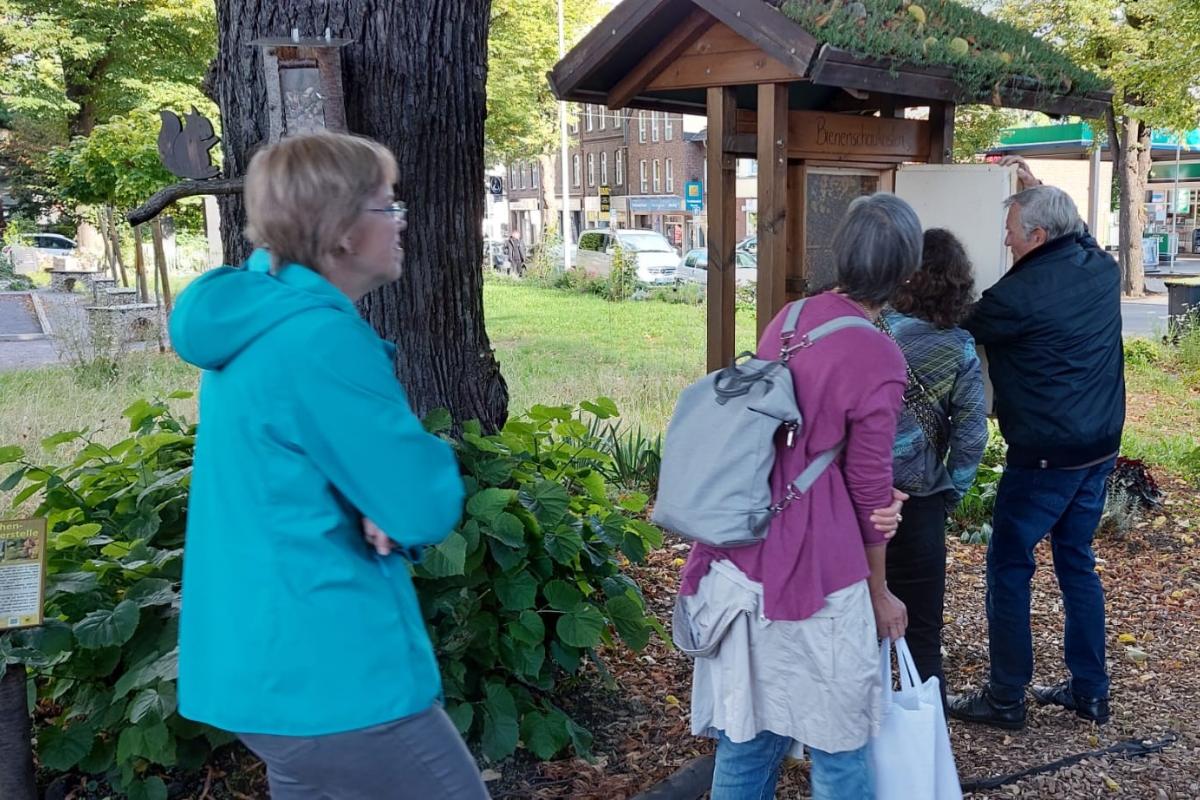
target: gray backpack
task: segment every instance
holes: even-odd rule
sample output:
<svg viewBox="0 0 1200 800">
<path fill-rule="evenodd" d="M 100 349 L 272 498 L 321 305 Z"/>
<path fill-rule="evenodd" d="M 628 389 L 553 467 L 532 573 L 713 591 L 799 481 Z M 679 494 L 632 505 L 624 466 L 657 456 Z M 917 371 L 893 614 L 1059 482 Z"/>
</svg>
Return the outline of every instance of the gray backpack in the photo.
<svg viewBox="0 0 1200 800">
<path fill-rule="evenodd" d="M 781 426 L 787 429 L 787 446 L 793 446 L 804 426 L 787 363 L 792 356 L 830 334 L 849 327 L 876 329 L 862 317 L 842 316 L 829 321 L 797 338 L 795 332 L 804 299 L 790 305 L 781 334 L 780 359 L 766 361 L 746 352 L 726 368 L 713 372 L 686 388 L 680 396 L 666 435 L 653 522 L 683 537 L 716 547 L 729 548 L 754 544 L 765 538 L 772 518 L 809 489 L 843 449 L 844 441 L 817 456 L 790 485 L 784 498 L 773 502 L 769 477 L 776 458 L 775 436 Z"/>
</svg>

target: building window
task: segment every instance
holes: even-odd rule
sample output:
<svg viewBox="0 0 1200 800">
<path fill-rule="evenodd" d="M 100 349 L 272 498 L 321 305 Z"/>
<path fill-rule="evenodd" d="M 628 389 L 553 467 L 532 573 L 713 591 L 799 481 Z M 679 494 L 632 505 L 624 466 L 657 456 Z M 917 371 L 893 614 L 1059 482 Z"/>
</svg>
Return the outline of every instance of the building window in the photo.
<svg viewBox="0 0 1200 800">
<path fill-rule="evenodd" d="M 640 192 L 645 195 L 648 191 L 647 170 L 647 160 L 640 160 Z"/>
<path fill-rule="evenodd" d="M 533 188 L 537 188 L 540 182 L 540 166 L 538 162 L 534 162 L 531 166 L 531 185 Z"/>
<path fill-rule="evenodd" d="M 509 172 L 509 189 L 513 190 L 517 188 L 516 173 L 516 165 L 511 165 Z"/>
<path fill-rule="evenodd" d="M 659 116 L 658 112 L 652 111 L 651 114 L 651 138 L 652 142 L 660 142 Z"/>
<path fill-rule="evenodd" d="M 673 137 L 673 124 L 671 115 L 669 113 L 664 115 L 664 139 L 667 141 L 671 141 Z"/>
<path fill-rule="evenodd" d="M 606 128 L 608 114 L 603 107 L 597 107 L 598 119 L 598 126 L 600 130 L 605 130 Z"/>
<path fill-rule="evenodd" d="M 593 153 L 587 153 L 587 166 L 588 186 L 591 187 L 595 186 L 595 161 Z"/>
<path fill-rule="evenodd" d="M 570 106 L 568 110 L 569 129 L 571 134 L 579 134 L 579 111 L 577 106 Z"/>
<path fill-rule="evenodd" d="M 673 164 L 671 159 L 667 159 L 665 162 L 666 186 L 666 190 L 668 194 L 673 194 L 675 191 Z"/>
<path fill-rule="evenodd" d="M 618 149 L 614 154 L 615 162 L 615 174 L 616 180 L 615 182 L 617 186 L 623 186 L 625 181 L 624 176 L 624 168 L 625 154 L 622 149 Z"/>
<path fill-rule="evenodd" d="M 661 169 L 660 171 L 661 162 L 656 158 L 653 163 L 653 192 L 657 194 L 661 192 Z"/>
<path fill-rule="evenodd" d="M 573 183 L 577 188 L 581 183 L 581 169 L 580 156 L 576 153 L 573 157 L 573 162 L 572 166 L 573 172 Z"/>
<path fill-rule="evenodd" d="M 607 152 L 602 152 L 600 155 L 601 186 L 609 186 L 608 157 Z"/>
<path fill-rule="evenodd" d="M 639 143 L 645 144 L 647 140 L 647 130 L 646 113 L 643 111 L 638 111 Z"/>
<path fill-rule="evenodd" d="M 619 110 L 612 111 L 612 127 L 619 130 L 622 126 L 622 114 L 623 112 Z"/>
</svg>

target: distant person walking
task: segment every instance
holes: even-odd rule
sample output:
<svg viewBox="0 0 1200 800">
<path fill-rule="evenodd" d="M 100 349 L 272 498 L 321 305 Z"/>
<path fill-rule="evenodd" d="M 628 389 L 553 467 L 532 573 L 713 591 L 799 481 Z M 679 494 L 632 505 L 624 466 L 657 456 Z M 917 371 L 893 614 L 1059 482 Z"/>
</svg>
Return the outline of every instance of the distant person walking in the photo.
<svg viewBox="0 0 1200 800">
<path fill-rule="evenodd" d="M 526 268 L 527 254 L 519 230 L 514 228 L 505 242 L 503 252 L 510 262 L 512 271 L 519 276 L 523 276 Z"/>
</svg>

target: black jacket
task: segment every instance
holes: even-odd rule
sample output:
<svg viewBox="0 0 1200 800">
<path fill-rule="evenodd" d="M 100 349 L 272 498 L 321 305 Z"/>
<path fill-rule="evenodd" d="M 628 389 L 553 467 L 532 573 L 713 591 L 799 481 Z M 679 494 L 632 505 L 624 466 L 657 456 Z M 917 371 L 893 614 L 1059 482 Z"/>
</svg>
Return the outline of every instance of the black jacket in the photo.
<svg viewBox="0 0 1200 800">
<path fill-rule="evenodd" d="M 1086 233 L 1057 238 L 1023 257 L 997 284 L 985 291 L 964 326 L 985 349 L 1000 427 L 1009 446 L 1008 462 L 1015 466 L 1049 468 L 1079 467 L 1118 453 L 1125 414 L 1125 393 L 1120 296 L 1120 272 L 1117 263 Z"/>
</svg>

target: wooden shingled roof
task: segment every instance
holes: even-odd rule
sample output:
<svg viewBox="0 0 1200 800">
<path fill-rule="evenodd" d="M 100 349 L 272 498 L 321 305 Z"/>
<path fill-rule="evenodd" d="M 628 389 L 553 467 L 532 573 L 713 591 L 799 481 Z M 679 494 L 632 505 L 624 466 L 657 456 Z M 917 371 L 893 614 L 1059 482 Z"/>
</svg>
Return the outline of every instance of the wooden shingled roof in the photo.
<svg viewBox="0 0 1200 800">
<path fill-rule="evenodd" d="M 705 112 L 707 87 L 736 84 L 739 108 L 755 108 L 757 83 L 788 83 L 790 109 L 854 110 L 853 97 L 885 97 L 900 106 L 928 105 L 932 102 L 978 103 L 1040 111 L 1053 115 L 1102 116 L 1111 104 L 1111 93 L 1099 78 L 1081 69 L 1040 39 L 949 0 L 825 0 L 625 0 L 604 18 L 549 74 L 550 84 L 560 100 L 696 114 Z"/>
</svg>

